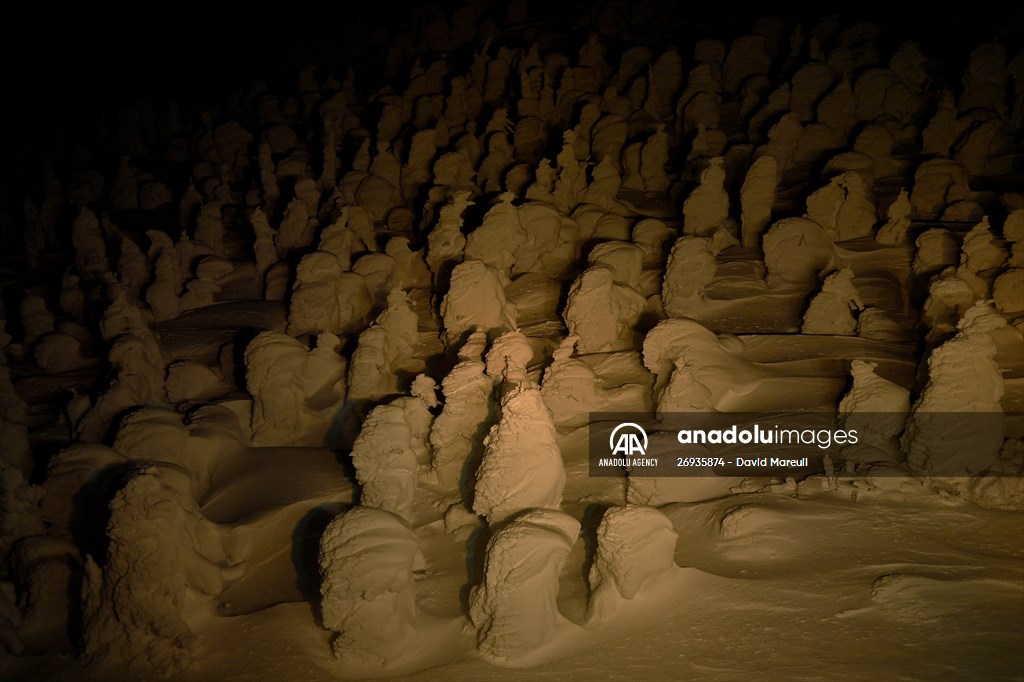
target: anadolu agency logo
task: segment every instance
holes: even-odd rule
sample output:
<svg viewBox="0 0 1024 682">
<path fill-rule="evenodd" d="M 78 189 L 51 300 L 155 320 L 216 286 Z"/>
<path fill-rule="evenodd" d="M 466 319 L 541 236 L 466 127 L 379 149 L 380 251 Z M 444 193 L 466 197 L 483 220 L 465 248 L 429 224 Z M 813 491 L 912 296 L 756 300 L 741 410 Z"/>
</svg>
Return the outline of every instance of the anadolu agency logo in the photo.
<svg viewBox="0 0 1024 682">
<path fill-rule="evenodd" d="M 640 425 L 630 422 L 623 422 L 614 428 L 609 437 L 609 446 L 611 450 L 611 455 L 632 456 L 644 456 L 648 447 L 648 436 L 645 430 Z"/>
</svg>

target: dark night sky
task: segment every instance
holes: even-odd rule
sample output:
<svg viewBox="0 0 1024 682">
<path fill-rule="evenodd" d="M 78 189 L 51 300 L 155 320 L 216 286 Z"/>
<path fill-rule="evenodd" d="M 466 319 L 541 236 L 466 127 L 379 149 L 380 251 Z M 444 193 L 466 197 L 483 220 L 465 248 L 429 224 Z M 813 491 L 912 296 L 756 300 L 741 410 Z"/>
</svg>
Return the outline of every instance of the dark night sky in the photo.
<svg viewBox="0 0 1024 682">
<path fill-rule="evenodd" d="M 226 93 L 265 79 L 274 92 L 290 92 L 299 66 L 307 63 L 355 65 L 358 91 L 375 90 L 386 51 L 396 33 L 413 31 L 431 16 L 450 16 L 458 1 L 404 3 L 398 0 L 376 0 L 362 4 L 338 2 L 326 8 L 298 4 L 275 6 L 267 10 L 227 8 L 211 4 L 190 10 L 164 5 L 140 5 L 135 14 L 113 20 L 99 12 L 96 5 L 78 4 L 62 9 L 34 4 L 19 23 L 9 22 L 0 43 L 6 94 L 3 114 L 31 148 L 58 118 L 69 131 L 90 127 L 97 108 L 112 114 L 123 104 L 145 96 L 161 111 L 168 100 L 218 104 Z M 685 60 L 689 53 L 687 43 L 696 38 L 735 35 L 759 17 L 775 15 L 791 21 L 800 16 L 806 32 L 824 15 L 840 9 L 847 19 L 873 21 L 901 30 L 882 33 L 898 43 L 906 35 L 917 36 L 928 56 L 960 63 L 974 46 L 999 34 L 1018 49 L 1024 32 L 1024 9 L 987 2 L 964 3 L 953 11 L 921 2 L 766 2 L 697 3 L 668 0 L 605 0 L 601 2 L 545 2 L 531 0 L 528 5 L 536 32 L 589 31 L 586 18 L 598 7 L 616 3 L 634 13 L 657 17 L 656 29 L 624 36 L 623 44 L 647 41 L 657 50 L 675 42 Z M 502 19 L 506 2 L 493 1 L 491 15 Z"/>
<path fill-rule="evenodd" d="M 201 12 L 174 11 L 170 5 L 143 5 L 135 16 L 113 20 L 97 14 L 95 5 L 80 4 L 59 10 L 39 5 L 19 24 L 9 23 L 2 49 L 6 80 L 44 100 L 60 99 L 64 94 L 101 98 L 144 93 L 150 96 L 204 94 L 260 77 L 273 78 L 275 72 L 318 56 L 344 60 L 367 59 L 363 70 L 372 70 L 379 61 L 389 32 L 414 26 L 416 20 L 432 13 L 449 14 L 453 2 L 401 2 L 397 0 L 377 0 L 363 4 L 339 2 L 327 8 L 283 5 L 267 10 L 243 10 L 205 6 Z M 705 35 L 719 29 L 730 34 L 760 16 L 803 17 L 806 30 L 820 17 L 835 10 L 853 18 L 900 26 L 921 36 L 933 52 L 962 49 L 1001 32 L 1009 39 L 1024 32 L 1023 11 L 1010 3 L 970 2 L 952 10 L 921 2 L 777 2 L 694 3 L 653 0 L 650 10 L 668 30 Z M 532 2 L 527 6 L 539 22 L 567 28 L 600 2 Z M 410 7 L 419 7 L 418 17 Z"/>
</svg>

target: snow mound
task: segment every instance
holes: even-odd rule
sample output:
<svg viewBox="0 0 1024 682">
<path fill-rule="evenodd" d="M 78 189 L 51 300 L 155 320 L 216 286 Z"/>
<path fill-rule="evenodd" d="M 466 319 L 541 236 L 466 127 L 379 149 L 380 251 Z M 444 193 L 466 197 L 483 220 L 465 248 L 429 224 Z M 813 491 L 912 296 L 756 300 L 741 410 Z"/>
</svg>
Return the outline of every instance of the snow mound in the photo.
<svg viewBox="0 0 1024 682">
<path fill-rule="evenodd" d="M 559 511 L 547 509 L 534 509 L 523 514 L 496 532 L 488 544 L 483 583 L 472 590 L 470 597 L 470 619 L 477 633 L 479 650 L 485 659 L 498 665 L 513 667 L 524 657 L 556 637 L 570 623 L 559 613 L 556 601 L 559 584 L 559 572 L 579 533 L 580 525 L 576 519 Z"/>
<path fill-rule="evenodd" d="M 597 531 L 597 551 L 589 576 L 591 591 L 589 611 L 592 618 L 599 619 L 610 617 L 622 601 L 632 599 L 657 576 L 668 572 L 675 566 L 674 557 L 678 536 L 670 519 L 656 508 L 643 506 L 610 507 L 606 512 Z"/>
<path fill-rule="evenodd" d="M 493 524 L 526 509 L 537 508 L 558 508 L 561 503 L 566 474 L 551 415 L 538 388 L 520 383 L 502 398 L 500 422 L 493 427 L 484 441 L 485 449 L 482 462 L 477 473 L 473 510 Z"/>
<path fill-rule="evenodd" d="M 383 669 L 397 665 L 416 648 L 417 641 L 414 623 L 416 612 L 413 572 L 421 558 L 416 534 L 401 518 L 387 511 L 366 507 L 356 507 L 337 516 L 327 527 L 321 539 L 319 554 L 323 626 L 338 633 L 332 645 L 335 656 L 342 660 Z"/>
</svg>

